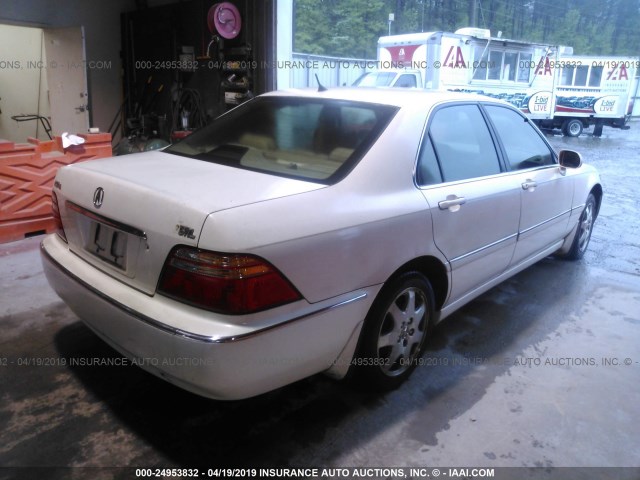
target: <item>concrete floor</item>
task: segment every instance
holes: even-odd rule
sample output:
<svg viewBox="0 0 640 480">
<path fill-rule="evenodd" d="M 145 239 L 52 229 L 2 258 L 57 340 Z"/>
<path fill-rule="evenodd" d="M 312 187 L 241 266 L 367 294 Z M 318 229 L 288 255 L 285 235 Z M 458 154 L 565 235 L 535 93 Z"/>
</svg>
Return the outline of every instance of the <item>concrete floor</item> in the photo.
<svg viewBox="0 0 640 480">
<path fill-rule="evenodd" d="M 362 393 L 320 375 L 253 399 L 228 403 L 212 401 L 185 392 L 134 367 L 68 366 L 70 359 L 119 358 L 117 354 L 86 328 L 51 291 L 43 275 L 38 253 L 39 237 L 0 246 L 0 467 L 218 467 L 222 466 L 363 467 L 417 466 L 424 467 L 640 467 L 640 208 L 637 191 L 640 143 L 640 123 L 625 132 L 606 128 L 604 138 L 581 137 L 577 139 L 549 136 L 555 147 L 577 149 L 601 170 L 606 196 L 585 260 L 575 263 L 548 258 L 472 302 L 438 326 L 424 359 L 429 366 L 420 367 L 401 389 L 383 396 Z M 39 478 L 135 478 L 130 470 L 46 470 L 0 469 L 0 478 L 21 478 L 31 474 Z M 563 471 L 561 478 L 640 478 L 640 469 L 605 471 Z M 500 478 L 527 478 L 520 470 Z"/>
</svg>

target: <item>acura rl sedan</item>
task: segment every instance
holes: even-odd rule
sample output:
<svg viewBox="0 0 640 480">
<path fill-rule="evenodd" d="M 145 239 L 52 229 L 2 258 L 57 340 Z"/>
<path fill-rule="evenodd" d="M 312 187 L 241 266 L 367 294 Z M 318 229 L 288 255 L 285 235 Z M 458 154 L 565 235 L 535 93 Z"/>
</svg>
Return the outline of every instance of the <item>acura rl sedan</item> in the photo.
<svg viewBox="0 0 640 480">
<path fill-rule="evenodd" d="M 254 98 L 223 115 L 185 139 L 161 151 L 90 161 L 59 169 L 51 196 L 58 231 L 44 238 L 41 249 L 46 278 L 58 294 L 99 337 L 141 367 L 184 389 L 215 399 L 239 399 L 257 395 L 321 372 L 336 378 L 351 377 L 379 390 L 393 389 L 405 381 L 418 363 L 433 326 L 470 300 L 550 254 L 579 260 L 586 251 L 603 195 L 598 173 L 574 151 L 554 152 L 542 134 L 520 111 L 499 100 L 459 93 L 368 89 L 274 92 Z"/>
</svg>

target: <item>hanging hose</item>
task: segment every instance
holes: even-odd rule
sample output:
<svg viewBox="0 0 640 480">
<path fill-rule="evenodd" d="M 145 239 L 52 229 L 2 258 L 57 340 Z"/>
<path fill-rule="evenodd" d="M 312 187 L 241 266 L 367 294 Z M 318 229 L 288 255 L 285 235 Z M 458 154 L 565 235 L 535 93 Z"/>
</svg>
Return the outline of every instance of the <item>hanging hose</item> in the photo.
<svg viewBox="0 0 640 480">
<path fill-rule="evenodd" d="M 206 111 L 200 93 L 194 89 L 186 88 L 179 91 L 178 100 L 173 102 L 171 112 L 171 131 L 188 129 L 193 130 L 200 128 L 206 124 Z"/>
</svg>

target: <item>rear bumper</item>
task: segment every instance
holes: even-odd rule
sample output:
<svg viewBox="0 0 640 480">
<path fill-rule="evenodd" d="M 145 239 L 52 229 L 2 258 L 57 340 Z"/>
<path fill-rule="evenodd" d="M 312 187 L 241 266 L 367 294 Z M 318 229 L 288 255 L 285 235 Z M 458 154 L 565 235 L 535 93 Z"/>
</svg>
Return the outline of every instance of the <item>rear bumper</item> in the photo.
<svg viewBox="0 0 640 480">
<path fill-rule="evenodd" d="M 180 387 L 207 397 L 224 400 L 240 399 L 260 394 L 323 371 L 329 371 L 337 377 L 346 373 L 362 323 L 378 287 L 361 290 L 313 305 L 303 301 L 251 316 L 237 317 L 222 316 L 190 307 L 160 296 L 149 296 L 133 289 L 94 268 L 68 250 L 65 244 L 55 234 L 46 237 L 40 248 L 45 275 L 56 292 L 69 306 L 97 335 L 142 368 Z"/>
</svg>

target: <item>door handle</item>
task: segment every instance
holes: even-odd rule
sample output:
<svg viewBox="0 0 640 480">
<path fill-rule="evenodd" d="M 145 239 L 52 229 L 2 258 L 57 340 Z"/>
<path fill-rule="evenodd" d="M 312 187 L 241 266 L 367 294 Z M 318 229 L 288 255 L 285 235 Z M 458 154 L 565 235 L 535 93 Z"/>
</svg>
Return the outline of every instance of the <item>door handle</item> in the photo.
<svg viewBox="0 0 640 480">
<path fill-rule="evenodd" d="M 536 187 L 537 185 L 537 183 L 535 181 L 528 179 L 523 183 L 522 184 L 522 189 L 524 190 L 528 190 Z"/>
<path fill-rule="evenodd" d="M 463 197 L 458 197 L 454 195 L 451 195 L 447 197 L 447 199 L 439 202 L 438 205 L 441 210 L 446 210 L 450 208 L 462 205 L 466 203 L 466 199 Z"/>
</svg>

